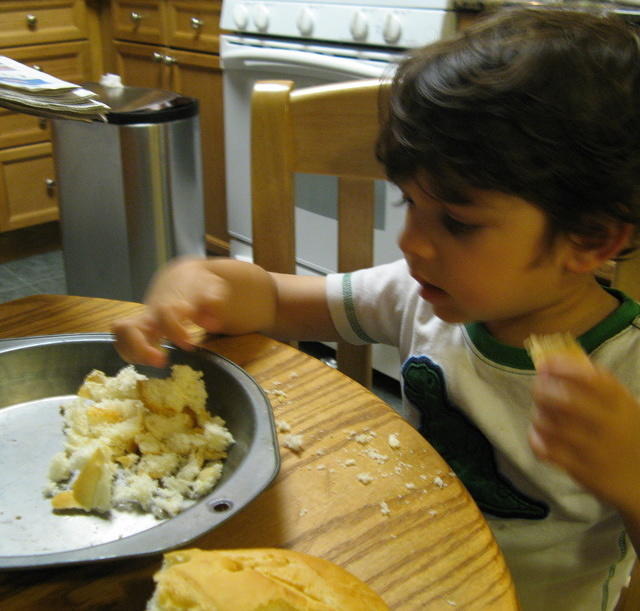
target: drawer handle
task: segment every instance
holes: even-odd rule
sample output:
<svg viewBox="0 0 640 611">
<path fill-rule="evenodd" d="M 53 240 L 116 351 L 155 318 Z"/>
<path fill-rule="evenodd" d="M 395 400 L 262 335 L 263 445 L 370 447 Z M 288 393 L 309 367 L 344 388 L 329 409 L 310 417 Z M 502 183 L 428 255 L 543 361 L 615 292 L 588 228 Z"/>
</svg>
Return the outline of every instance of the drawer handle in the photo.
<svg viewBox="0 0 640 611">
<path fill-rule="evenodd" d="M 26 17 L 26 22 L 28 27 L 31 29 L 35 28 L 37 26 L 37 22 L 38 20 L 37 16 L 32 14 L 28 14 Z"/>
<path fill-rule="evenodd" d="M 200 30 L 204 25 L 204 20 L 201 19 L 197 17 L 191 17 L 190 21 L 192 29 L 196 30 Z"/>
<path fill-rule="evenodd" d="M 152 53 L 152 61 L 159 63 L 163 63 L 166 65 L 172 65 L 178 62 L 174 57 L 162 54 L 162 53 L 156 51 Z"/>
<path fill-rule="evenodd" d="M 143 17 L 142 14 L 139 13 L 135 11 L 134 11 L 130 13 L 130 17 L 131 21 L 135 24 L 139 24 Z"/>
</svg>

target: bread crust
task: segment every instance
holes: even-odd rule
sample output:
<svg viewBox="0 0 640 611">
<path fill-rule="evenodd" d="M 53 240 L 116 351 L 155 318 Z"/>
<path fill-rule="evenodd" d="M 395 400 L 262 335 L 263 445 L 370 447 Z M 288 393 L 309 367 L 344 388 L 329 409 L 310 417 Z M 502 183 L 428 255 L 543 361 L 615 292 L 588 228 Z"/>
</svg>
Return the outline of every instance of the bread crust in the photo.
<svg viewBox="0 0 640 611">
<path fill-rule="evenodd" d="M 389 611 L 388 606 L 369 586 L 341 567 L 327 560 L 291 550 L 268 548 L 208 551 L 193 548 L 165 553 L 163 567 L 155 575 L 156 589 L 146 611 L 176 611 L 187 609 L 195 611 Z"/>
<path fill-rule="evenodd" d="M 585 364 L 590 364 L 589 357 L 576 339 L 570 333 L 557 333 L 545 335 L 532 335 L 528 337 L 524 344 L 530 356 L 535 368 L 539 369 L 542 363 L 550 357 L 556 355 L 565 355 Z"/>
</svg>

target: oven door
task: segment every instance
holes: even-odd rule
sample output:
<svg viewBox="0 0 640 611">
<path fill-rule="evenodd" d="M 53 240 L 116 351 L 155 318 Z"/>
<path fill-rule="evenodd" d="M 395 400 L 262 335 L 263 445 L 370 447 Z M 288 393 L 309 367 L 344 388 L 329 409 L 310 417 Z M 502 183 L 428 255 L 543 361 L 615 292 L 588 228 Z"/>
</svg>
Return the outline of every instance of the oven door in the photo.
<svg viewBox="0 0 640 611">
<path fill-rule="evenodd" d="M 286 79 L 295 81 L 297 87 L 302 87 L 362 78 L 378 78 L 392 74 L 396 59 L 401 56 L 400 52 L 373 51 L 337 46 L 264 39 L 240 35 L 221 36 L 221 57 L 224 81 L 224 106 L 227 197 L 231 254 L 237 258 L 251 259 L 250 120 L 250 99 L 255 80 Z M 299 273 L 327 273 L 336 270 L 337 232 L 337 181 L 334 177 L 300 174 L 296 176 L 296 238 Z M 395 204 L 400 198 L 398 190 L 391 184 L 381 181 L 376 186 L 376 231 L 374 247 L 375 264 L 391 261 L 402 257 L 395 241 L 403 223 L 403 211 Z"/>
</svg>

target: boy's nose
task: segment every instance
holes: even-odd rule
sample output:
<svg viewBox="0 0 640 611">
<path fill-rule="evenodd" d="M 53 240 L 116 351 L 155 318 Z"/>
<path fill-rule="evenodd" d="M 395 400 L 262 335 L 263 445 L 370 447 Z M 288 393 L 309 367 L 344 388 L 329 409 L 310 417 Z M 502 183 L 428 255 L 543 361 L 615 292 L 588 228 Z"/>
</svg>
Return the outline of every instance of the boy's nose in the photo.
<svg viewBox="0 0 640 611">
<path fill-rule="evenodd" d="M 432 259 L 435 255 L 435 251 L 433 245 L 428 236 L 427 231 L 413 223 L 406 216 L 404 225 L 398 237 L 398 246 L 405 255 L 411 255 L 420 257 L 422 259 Z"/>
</svg>

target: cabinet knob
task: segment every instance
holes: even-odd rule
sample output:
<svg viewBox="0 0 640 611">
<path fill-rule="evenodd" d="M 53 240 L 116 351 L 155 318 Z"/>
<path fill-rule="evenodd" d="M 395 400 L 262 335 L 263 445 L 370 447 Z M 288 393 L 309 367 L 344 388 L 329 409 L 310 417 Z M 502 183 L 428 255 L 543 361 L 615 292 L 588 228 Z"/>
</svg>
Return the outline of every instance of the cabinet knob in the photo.
<svg viewBox="0 0 640 611">
<path fill-rule="evenodd" d="M 48 125 L 48 123 L 47 119 L 43 118 L 39 118 L 38 124 L 40 129 L 44 130 L 47 129 Z"/>
<path fill-rule="evenodd" d="M 130 18 L 132 22 L 136 25 L 138 25 L 142 19 L 143 17 L 141 13 L 134 11 L 133 10 L 130 14 Z"/>
<path fill-rule="evenodd" d="M 163 58 L 163 63 L 167 65 L 172 65 L 176 63 L 177 61 L 175 58 L 167 55 L 166 54 Z"/>
<path fill-rule="evenodd" d="M 31 66 L 34 70 L 41 71 L 42 71 L 42 69 L 40 65 L 34 64 Z"/>
<path fill-rule="evenodd" d="M 47 191 L 51 191 L 55 188 L 56 184 L 55 180 L 50 178 L 46 178 L 48 179 L 45 179 L 45 183 Z"/>
<path fill-rule="evenodd" d="M 204 25 L 204 20 L 201 19 L 197 17 L 191 17 L 190 21 L 192 29 L 196 30 L 196 31 L 201 29 Z"/>
<path fill-rule="evenodd" d="M 156 51 L 152 53 L 152 58 L 154 62 L 161 62 L 163 61 L 165 57 L 162 53 Z"/>
<path fill-rule="evenodd" d="M 35 28 L 37 25 L 38 20 L 37 16 L 32 14 L 28 14 L 26 17 L 26 22 L 28 27 L 31 29 Z"/>
</svg>

